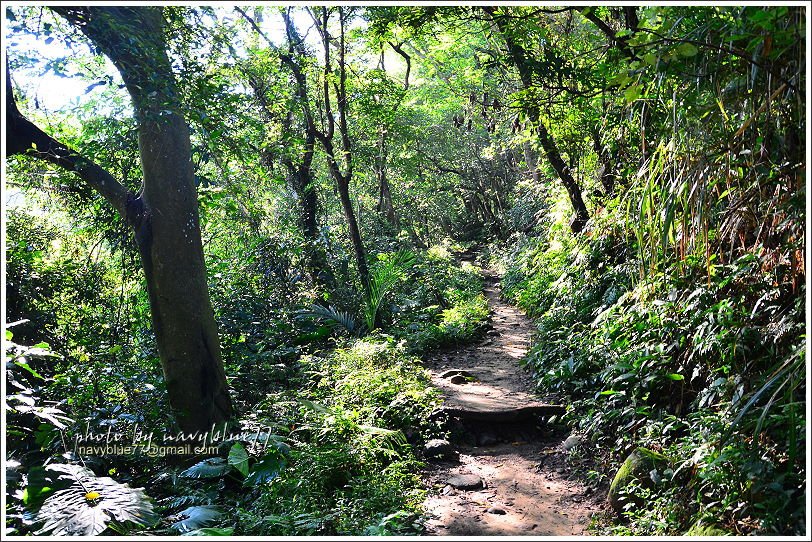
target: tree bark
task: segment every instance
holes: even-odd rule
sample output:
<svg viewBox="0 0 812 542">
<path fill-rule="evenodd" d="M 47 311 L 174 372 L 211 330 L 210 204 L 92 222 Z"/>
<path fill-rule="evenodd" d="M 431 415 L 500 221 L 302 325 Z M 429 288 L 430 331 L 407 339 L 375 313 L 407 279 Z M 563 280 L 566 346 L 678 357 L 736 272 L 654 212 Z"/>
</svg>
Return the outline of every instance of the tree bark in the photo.
<svg viewBox="0 0 812 542">
<path fill-rule="evenodd" d="M 344 168 L 342 173 L 333 143 L 333 136 L 335 132 L 335 120 L 331 106 L 330 75 L 332 70 L 330 58 L 330 37 L 327 26 L 329 15 L 326 7 L 321 8 L 321 20 L 314 15 L 313 18 L 321 37 L 324 48 L 324 71 L 323 94 L 324 111 L 327 125 L 326 130 L 315 132 L 316 137 L 325 149 L 330 173 L 336 183 L 354 252 L 356 263 L 362 286 L 366 295 L 370 294 L 369 272 L 366 255 L 349 192 L 349 186 L 353 172 L 352 150 L 347 121 L 348 106 L 346 88 L 346 71 L 345 18 L 344 7 L 338 7 L 340 27 L 338 68 L 339 72 L 338 82 L 334 84 L 336 96 L 339 132 L 341 139 L 341 151 Z"/>
<path fill-rule="evenodd" d="M 134 231 L 145 275 L 154 330 L 170 402 L 181 430 L 188 433 L 206 431 L 227 422 L 232 417 L 232 407 L 222 362 L 216 323 L 208 294 L 207 277 L 202 245 L 188 127 L 182 115 L 174 79 L 163 38 L 163 21 L 161 8 L 99 7 L 80 8 L 56 7 L 52 9 L 82 31 L 117 67 L 132 98 L 137 121 L 143 185 L 139 195 L 128 194 L 123 214 Z"/>
<path fill-rule="evenodd" d="M 558 175 L 567 192 L 575 214 L 570 223 L 571 230 L 575 233 L 580 232 L 589 219 L 589 214 L 582 197 L 581 190 L 563 159 L 555 142 L 541 118 L 540 109 L 537 105 L 531 104 L 526 111 L 531 123 L 536 126 L 540 144 L 548 160 Z M 527 61 L 527 55 L 523 47 L 514 40 L 509 32 L 505 32 L 496 14 L 496 8 L 490 7 L 481 8 L 489 15 L 504 39 L 509 53 L 514 64 L 519 72 L 523 87 L 530 90 L 533 86 L 533 72 Z"/>
</svg>

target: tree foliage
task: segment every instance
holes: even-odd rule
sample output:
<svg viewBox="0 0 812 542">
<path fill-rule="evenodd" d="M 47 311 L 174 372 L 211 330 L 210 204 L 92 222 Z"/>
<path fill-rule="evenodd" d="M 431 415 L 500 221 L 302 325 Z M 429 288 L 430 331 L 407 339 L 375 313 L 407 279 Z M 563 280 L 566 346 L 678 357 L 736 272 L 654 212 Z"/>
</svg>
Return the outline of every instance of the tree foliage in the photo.
<svg viewBox="0 0 812 542">
<path fill-rule="evenodd" d="M 562 421 L 584 437 L 569 455 L 579 474 L 600 487 L 633 450 L 644 447 L 666 456 L 670 469 L 652 486 L 627 486 L 628 509 L 594 524 L 595 534 L 678 535 L 710 525 L 733 534 L 802 534 L 804 529 L 806 389 L 806 100 L 805 13 L 799 5 L 747 6 L 266 6 L 58 7 L 12 6 L 7 9 L 5 230 L 8 489 L 7 534 L 95 534 L 141 530 L 168 535 L 326 535 L 419 533 L 423 492 L 418 476 L 420 443 L 446 435 L 430 414 L 439 402 L 417 359 L 426 352 L 480 337 L 489 316 L 477 267 L 459 261 L 463 252 L 503 272 L 503 293 L 536 320 L 538 332 L 524 364 L 542 393 L 573 405 Z M 206 429 L 230 420 L 237 434 L 198 458 L 78 454 L 71 447 L 82 434 Z M 55 465 L 73 479 L 60 481 L 46 471 Z"/>
</svg>

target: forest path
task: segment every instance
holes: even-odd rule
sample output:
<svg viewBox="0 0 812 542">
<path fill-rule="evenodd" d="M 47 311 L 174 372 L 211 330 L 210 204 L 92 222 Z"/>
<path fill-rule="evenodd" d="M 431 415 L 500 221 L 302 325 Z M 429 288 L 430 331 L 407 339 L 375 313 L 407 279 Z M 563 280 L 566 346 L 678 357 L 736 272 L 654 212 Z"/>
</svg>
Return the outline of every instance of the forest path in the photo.
<svg viewBox="0 0 812 542">
<path fill-rule="evenodd" d="M 537 423 L 532 407 L 545 408 L 534 395 L 531 379 L 519 364 L 530 344 L 532 322 L 518 310 L 500 299 L 498 277 L 487 270 L 485 291 L 491 310 L 491 328 L 485 338 L 477 343 L 451 351 L 438 352 L 425 362 L 434 383 L 444 393 L 446 410 L 460 415 L 456 428 L 452 425 L 452 436 L 460 459 L 432 460 L 424 474 L 430 492 L 425 504 L 427 515 L 426 534 L 444 536 L 500 535 L 567 536 L 583 534 L 590 521 L 590 516 L 601 508 L 600 501 L 587 486 L 568 478 L 563 441 L 566 435 L 553 434 Z M 462 371 L 466 379 L 453 378 L 450 371 Z"/>
</svg>

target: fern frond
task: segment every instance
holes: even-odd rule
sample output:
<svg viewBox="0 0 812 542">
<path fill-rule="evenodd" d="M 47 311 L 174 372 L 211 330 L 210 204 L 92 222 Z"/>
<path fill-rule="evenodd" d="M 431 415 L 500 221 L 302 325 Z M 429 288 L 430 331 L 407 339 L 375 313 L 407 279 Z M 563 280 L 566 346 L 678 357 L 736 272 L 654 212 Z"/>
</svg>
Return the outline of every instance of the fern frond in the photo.
<svg viewBox="0 0 812 542">
<path fill-rule="evenodd" d="M 316 304 L 312 304 L 309 308 L 299 312 L 299 317 L 309 317 L 318 319 L 324 324 L 332 328 L 342 328 L 351 334 L 357 332 L 357 327 L 355 319 L 347 311 L 340 311 L 330 306 L 324 306 Z"/>
</svg>

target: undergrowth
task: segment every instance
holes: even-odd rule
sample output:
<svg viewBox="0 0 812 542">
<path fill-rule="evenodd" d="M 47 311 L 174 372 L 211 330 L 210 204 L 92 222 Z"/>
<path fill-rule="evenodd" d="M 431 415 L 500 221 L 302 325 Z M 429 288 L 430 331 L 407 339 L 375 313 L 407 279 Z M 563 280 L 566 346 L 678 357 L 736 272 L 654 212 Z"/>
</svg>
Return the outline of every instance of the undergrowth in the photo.
<svg viewBox="0 0 812 542">
<path fill-rule="evenodd" d="M 554 395 L 571 405 L 564 419 L 585 438 L 571 453 L 575 463 L 587 463 L 581 474 L 604 485 L 630 452 L 641 446 L 658 451 L 670 458 L 670 469 L 658 475 L 656 487 L 631 489 L 643 498 L 623 510 L 620 523 L 608 520 L 596 529 L 597 534 L 683 534 L 695 525 L 709 525 L 734 534 L 803 532 L 805 467 L 804 416 L 804 285 L 794 291 L 765 256 L 747 252 L 726 263 L 695 258 L 641 277 L 639 260 L 627 237 L 609 229 L 601 233 L 595 229 L 577 241 L 566 235 L 551 236 L 551 240 L 519 239 L 494 256 L 507 271 L 503 294 L 536 319 L 538 331 L 525 363 L 542 393 Z"/>
<path fill-rule="evenodd" d="M 75 454 L 71 444 L 85 432 L 132 433 L 136 423 L 164 424 L 161 402 L 145 400 L 159 392 L 160 378 L 150 385 L 143 376 L 123 377 L 124 396 L 97 389 L 100 400 L 49 402 L 54 395 L 44 383 L 67 381 L 76 369 L 44 342 L 30 348 L 10 342 L 14 334 L 8 333 L 7 369 L 9 381 L 17 384 L 17 394 L 8 399 L 10 440 L 9 534 L 30 534 L 57 524 L 77 530 L 57 534 L 94 533 L 232 535 L 375 535 L 422 533 L 421 509 L 425 494 L 419 475 L 422 465 L 417 449 L 428 439 L 445 436 L 428 416 L 441 402 L 418 358 L 429 349 L 472 339 L 489 317 L 478 269 L 468 264 L 458 265 L 448 244 L 417 252 L 377 306 L 377 328 L 361 336 L 289 312 L 274 321 L 274 326 L 257 323 L 231 340 L 228 330 L 240 326 L 227 319 L 224 349 L 241 413 L 237 435 L 221 444 L 219 456 L 181 461 L 146 454 L 89 456 Z M 52 481 L 75 469 L 71 463 L 51 472 L 46 464 L 81 462 L 90 471 L 81 471 L 86 486 L 115 478 L 103 488 L 105 503 L 113 503 L 113 486 L 123 502 L 134 498 L 147 522 L 88 526 L 75 519 L 100 502 L 86 499 L 84 492 L 60 510 L 42 507 L 49 498 L 74 498 L 71 488 Z M 221 312 L 220 317 L 239 322 L 243 315 Z M 61 513 L 74 518 L 65 524 Z"/>
</svg>

